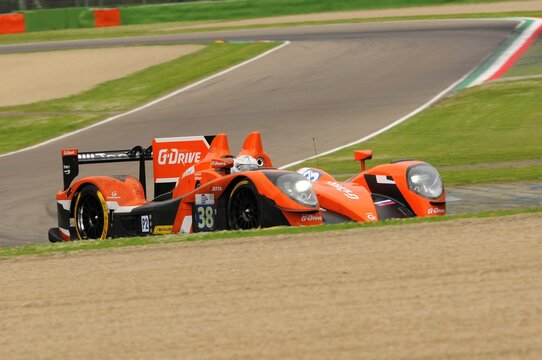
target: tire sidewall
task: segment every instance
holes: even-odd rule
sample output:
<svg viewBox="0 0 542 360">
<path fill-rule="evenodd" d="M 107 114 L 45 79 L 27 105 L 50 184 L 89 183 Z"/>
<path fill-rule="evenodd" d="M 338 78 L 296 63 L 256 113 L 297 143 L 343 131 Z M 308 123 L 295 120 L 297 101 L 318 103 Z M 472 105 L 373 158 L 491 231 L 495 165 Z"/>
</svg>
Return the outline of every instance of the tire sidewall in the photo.
<svg viewBox="0 0 542 360">
<path fill-rule="evenodd" d="M 86 185 L 76 196 L 76 200 L 74 208 L 74 217 L 75 227 L 78 239 L 84 240 L 89 238 L 83 235 L 83 231 L 79 227 L 79 205 L 81 204 L 81 200 L 89 196 L 94 197 L 101 205 L 101 209 L 103 213 L 104 225 L 100 237 L 96 238 L 98 240 L 102 240 L 107 238 L 109 231 L 109 215 L 107 205 L 104 197 L 100 190 L 96 186 L 92 185 Z"/>
<path fill-rule="evenodd" d="M 235 185 L 230 193 L 228 201 L 227 214 L 227 219 L 229 228 L 233 230 L 241 230 L 234 226 L 231 215 L 232 200 L 238 194 L 240 190 L 245 189 L 250 190 L 256 199 L 256 203 L 258 207 L 258 219 L 256 228 L 261 227 L 262 215 L 262 207 L 261 198 L 255 186 L 251 181 L 247 179 L 243 179 Z"/>
</svg>

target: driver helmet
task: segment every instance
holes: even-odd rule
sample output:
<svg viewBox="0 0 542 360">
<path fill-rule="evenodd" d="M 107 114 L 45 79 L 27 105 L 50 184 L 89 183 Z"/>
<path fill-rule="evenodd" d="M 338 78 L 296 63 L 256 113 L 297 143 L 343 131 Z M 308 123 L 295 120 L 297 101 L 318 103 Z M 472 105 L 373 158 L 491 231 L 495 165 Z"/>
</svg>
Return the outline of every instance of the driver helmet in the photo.
<svg viewBox="0 0 542 360">
<path fill-rule="evenodd" d="M 231 170 L 231 173 L 235 173 L 243 171 L 247 171 L 254 170 L 259 168 L 258 161 L 254 158 L 251 156 L 247 155 L 243 155 L 238 157 L 234 160 L 234 165 Z"/>
</svg>

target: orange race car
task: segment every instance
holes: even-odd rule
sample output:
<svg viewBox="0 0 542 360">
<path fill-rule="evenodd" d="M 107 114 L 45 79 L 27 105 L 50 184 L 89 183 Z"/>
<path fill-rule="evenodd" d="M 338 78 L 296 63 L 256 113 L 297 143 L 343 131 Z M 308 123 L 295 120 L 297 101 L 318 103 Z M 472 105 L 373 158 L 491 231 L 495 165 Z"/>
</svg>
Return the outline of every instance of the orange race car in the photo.
<svg viewBox="0 0 542 360">
<path fill-rule="evenodd" d="M 372 158 L 371 150 L 355 151 L 354 159 L 361 162 L 361 173 L 344 182 L 340 182 L 321 169 L 303 168 L 296 172 L 274 169 L 271 160 L 263 148 L 259 132 L 252 132 L 246 139 L 237 157 L 231 155 L 226 135 L 167 138 L 156 138 L 147 149 L 137 146 L 130 150 L 89 152 L 80 152 L 76 149 L 62 150 L 64 189 L 57 193 L 58 227 L 49 229 L 49 240 L 53 242 L 80 239 L 103 239 L 113 237 L 138 236 L 156 234 L 185 233 L 232 229 L 246 229 L 284 225 L 314 225 L 352 221 L 369 222 L 386 219 L 445 215 L 446 210 L 445 193 L 440 176 L 435 168 L 421 161 L 403 160 L 365 170 L 365 161 Z M 75 180 L 81 164 L 139 161 L 139 180 L 132 176 L 90 176 Z M 154 200 L 146 200 L 145 161 L 153 161 Z"/>
</svg>

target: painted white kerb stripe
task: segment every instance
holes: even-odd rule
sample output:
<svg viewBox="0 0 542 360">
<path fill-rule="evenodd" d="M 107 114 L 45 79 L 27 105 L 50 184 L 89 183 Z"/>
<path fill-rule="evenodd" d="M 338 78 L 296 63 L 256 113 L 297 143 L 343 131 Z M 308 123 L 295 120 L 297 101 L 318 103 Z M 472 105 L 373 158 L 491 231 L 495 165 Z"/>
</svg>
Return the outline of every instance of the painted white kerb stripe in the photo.
<svg viewBox="0 0 542 360">
<path fill-rule="evenodd" d="M 277 51 L 290 44 L 290 41 L 285 41 L 284 43 L 257 56 L 206 78 L 182 88 L 160 98 L 124 113 L 116 115 L 99 122 L 80 129 L 54 138 L 46 141 L 26 148 L 0 155 L 0 158 L 16 154 L 37 148 L 77 134 L 87 130 L 110 122 L 125 116 L 130 115 L 155 105 L 161 102 L 198 86 L 202 84 L 231 72 L 262 58 L 276 51 Z"/>
<path fill-rule="evenodd" d="M 487 70 L 480 75 L 476 80 L 471 83 L 468 87 L 471 87 L 479 85 L 485 82 L 501 69 L 509 60 L 531 37 L 534 33 L 542 24 L 542 19 L 532 18 L 522 18 L 518 19 L 509 19 L 512 21 L 521 21 L 518 27 L 522 25 L 525 21 L 529 20 L 533 20 L 533 23 L 504 51 Z"/>
<path fill-rule="evenodd" d="M 366 141 L 396 126 L 421 112 L 429 107 L 438 101 L 447 94 L 451 91 L 459 84 L 465 80 L 472 72 L 471 71 L 455 82 L 434 97 L 426 103 L 416 109 L 412 112 L 381 129 L 355 141 L 338 147 L 319 154 L 316 156 L 324 156 L 335 152 L 343 149 Z M 278 169 L 285 169 L 302 163 L 308 160 L 315 159 L 316 155 L 307 158 L 284 165 Z"/>
</svg>

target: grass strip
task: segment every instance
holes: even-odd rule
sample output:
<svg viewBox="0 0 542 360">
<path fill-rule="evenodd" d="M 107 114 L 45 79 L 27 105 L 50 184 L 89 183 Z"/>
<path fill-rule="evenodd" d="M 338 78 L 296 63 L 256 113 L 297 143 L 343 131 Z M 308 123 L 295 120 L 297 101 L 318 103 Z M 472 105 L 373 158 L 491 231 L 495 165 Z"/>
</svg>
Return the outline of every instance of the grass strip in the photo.
<svg viewBox="0 0 542 360">
<path fill-rule="evenodd" d="M 213 2 L 176 4 L 167 6 L 157 5 L 130 7 L 121 7 L 122 20 L 123 24 L 134 24 L 179 21 L 205 21 L 251 19 L 272 16 L 282 16 L 341 11 L 391 9 L 404 8 L 416 6 L 420 7 L 427 6 L 476 3 L 491 3 L 505 0 L 381 0 L 377 1 L 371 0 L 258 0 L 254 1 L 244 0 L 222 2 L 222 1 Z"/>
<path fill-rule="evenodd" d="M 519 77 L 538 76 L 542 75 L 542 36 L 539 36 L 533 44 L 521 58 L 517 62 L 504 76 L 506 78 L 515 77 Z M 542 17 L 542 14 L 539 16 Z"/>
<path fill-rule="evenodd" d="M 507 182 L 542 179 L 542 141 L 542 108 L 539 103 L 542 96 L 542 79 L 530 79 L 520 81 L 500 82 L 465 90 L 447 98 L 436 105 L 407 121 L 368 141 L 319 158 L 320 167 L 332 174 L 339 174 L 338 178 L 343 179 L 359 171 L 359 164 L 353 161 L 353 151 L 357 149 L 373 149 L 374 159 L 368 165 L 372 166 L 404 158 L 413 158 L 425 160 L 440 169 L 446 185 L 458 185 L 476 183 Z M 309 160 L 297 167 L 316 167 L 316 160 Z M 465 169 L 445 169 L 465 165 Z"/>
<path fill-rule="evenodd" d="M 53 41 L 79 40 L 136 36 L 174 34 L 215 31 L 259 29 L 264 28 L 335 24 L 348 23 L 363 23 L 397 21 L 463 19 L 494 18 L 525 17 L 542 17 L 542 12 L 530 12 L 521 11 L 517 12 L 489 13 L 444 15 L 397 16 L 393 17 L 358 18 L 320 21 L 303 21 L 280 23 L 234 26 L 227 26 L 219 23 L 215 24 L 208 21 L 185 21 L 155 24 L 127 25 L 116 27 L 59 30 L 17 34 L 8 34 L 0 36 L 0 45 Z M 194 25 L 206 25 L 200 28 L 187 28 Z"/>
<path fill-rule="evenodd" d="M 276 46 L 278 43 L 255 43 L 227 44 L 210 44 L 200 51 L 165 63 L 150 67 L 127 77 L 103 83 L 77 95 L 59 99 L 24 105 L 0 108 L 0 153 L 9 152 L 26 147 L 83 127 L 113 115 L 126 111 L 197 80 L 244 61 Z"/>
<path fill-rule="evenodd" d="M 223 240 L 227 239 L 281 235 L 292 235 L 310 233 L 319 233 L 331 231 L 405 225 L 411 224 L 440 222 L 471 218 L 483 218 L 509 216 L 520 214 L 530 214 L 542 212 L 542 208 L 534 208 L 530 209 L 494 211 L 434 217 L 389 220 L 371 223 L 348 223 L 307 227 L 278 227 L 265 229 L 236 231 L 225 231 L 205 233 L 169 235 L 99 240 L 92 240 L 47 244 L 26 245 L 0 249 L 0 260 L 11 256 L 34 255 L 46 255 L 65 252 L 97 250 L 161 244 L 182 243 L 196 241 Z"/>
</svg>

